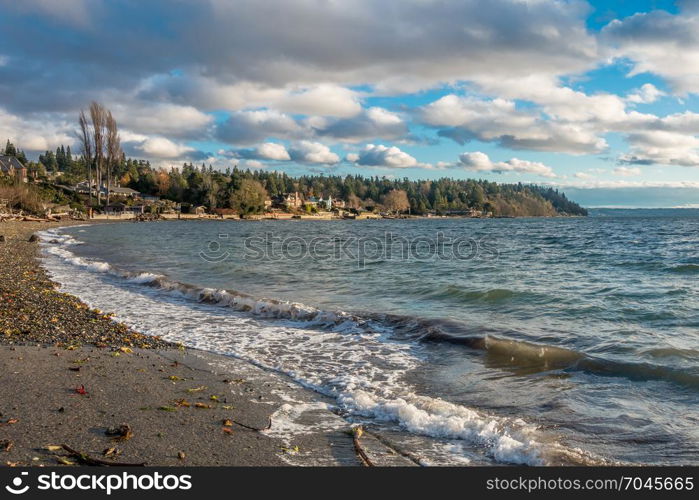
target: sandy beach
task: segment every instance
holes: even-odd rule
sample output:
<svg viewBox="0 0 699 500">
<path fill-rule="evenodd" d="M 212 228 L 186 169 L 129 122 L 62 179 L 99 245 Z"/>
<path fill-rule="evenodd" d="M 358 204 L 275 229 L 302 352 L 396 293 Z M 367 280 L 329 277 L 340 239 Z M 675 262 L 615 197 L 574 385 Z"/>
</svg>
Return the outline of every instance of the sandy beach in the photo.
<svg viewBox="0 0 699 500">
<path fill-rule="evenodd" d="M 291 382 L 287 377 L 263 370 L 241 360 L 173 345 L 157 338 L 132 331 L 100 311 L 92 310 L 74 297 L 60 292 L 37 262 L 39 244 L 28 240 L 37 231 L 70 223 L 5 222 L 0 227 L 5 242 L 0 243 L 0 463 L 8 465 L 102 465 L 106 464 L 271 466 L 292 465 L 415 465 L 412 461 L 369 434 L 363 434 L 359 451 L 349 425 L 324 398 Z"/>
</svg>

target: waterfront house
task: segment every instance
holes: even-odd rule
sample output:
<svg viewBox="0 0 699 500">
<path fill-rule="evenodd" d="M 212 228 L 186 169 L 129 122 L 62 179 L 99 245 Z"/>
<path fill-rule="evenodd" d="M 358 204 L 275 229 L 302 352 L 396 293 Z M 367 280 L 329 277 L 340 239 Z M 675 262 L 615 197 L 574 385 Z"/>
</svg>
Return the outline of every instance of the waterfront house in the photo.
<svg viewBox="0 0 699 500">
<path fill-rule="evenodd" d="M 126 205 L 122 203 L 114 203 L 107 205 L 104 209 L 104 213 L 109 216 L 121 216 L 125 213 Z"/>
<path fill-rule="evenodd" d="M 286 193 L 277 195 L 273 197 L 270 201 L 270 208 L 291 211 L 301 208 L 303 205 L 303 199 L 298 191 L 291 193 Z M 267 209 L 267 205 L 265 202 L 265 206 Z"/>
<path fill-rule="evenodd" d="M 328 211 L 332 210 L 333 206 L 333 201 L 331 196 L 330 195 L 327 199 L 323 199 L 322 197 L 319 199 L 317 204 L 319 209 L 327 210 Z"/>
<path fill-rule="evenodd" d="M 121 196 L 131 198 L 136 198 L 140 197 L 140 192 L 137 191 L 130 188 L 116 187 L 111 187 L 110 190 L 110 194 L 117 196 Z"/>
<path fill-rule="evenodd" d="M 0 172 L 7 176 L 13 177 L 21 182 L 27 182 L 28 179 L 26 167 L 14 156 L 4 156 L 0 156 Z"/>
</svg>

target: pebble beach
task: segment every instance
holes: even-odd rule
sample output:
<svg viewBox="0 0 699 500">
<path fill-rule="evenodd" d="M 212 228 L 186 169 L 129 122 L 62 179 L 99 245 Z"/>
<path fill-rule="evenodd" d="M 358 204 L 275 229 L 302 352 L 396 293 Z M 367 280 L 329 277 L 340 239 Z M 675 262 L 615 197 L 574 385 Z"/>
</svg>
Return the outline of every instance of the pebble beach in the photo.
<svg viewBox="0 0 699 500">
<path fill-rule="evenodd" d="M 350 424 L 343 420 L 316 394 L 298 386 L 280 374 L 270 373 L 238 359 L 186 348 L 132 330 L 60 290 L 39 265 L 39 244 L 30 236 L 45 229 L 84 222 L 3 222 L 0 228 L 0 286 L 0 464 L 9 466 L 80 465 L 222 465 L 247 466 L 316 465 L 368 465 L 361 455 L 370 456 L 371 465 L 414 465 L 407 459 L 365 433 L 359 454 Z M 294 406 L 315 408 L 301 423 L 289 421 L 288 415 L 294 413 Z"/>
</svg>

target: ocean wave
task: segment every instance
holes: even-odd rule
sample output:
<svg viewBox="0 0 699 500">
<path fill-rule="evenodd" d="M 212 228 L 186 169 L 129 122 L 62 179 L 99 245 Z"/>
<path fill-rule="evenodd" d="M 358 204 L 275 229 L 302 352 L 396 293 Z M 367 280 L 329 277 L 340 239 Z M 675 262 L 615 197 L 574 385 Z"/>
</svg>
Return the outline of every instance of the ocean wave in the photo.
<svg viewBox="0 0 699 500">
<path fill-rule="evenodd" d="M 699 273 L 699 264 L 685 264 L 681 265 L 674 266 L 669 268 L 668 271 L 672 273 L 683 274 L 692 274 Z"/>
<path fill-rule="evenodd" d="M 396 339 L 420 342 L 441 342 L 460 345 L 483 352 L 489 365 L 529 373 L 557 370 L 580 371 L 595 375 L 620 377 L 642 381 L 665 381 L 699 389 L 699 374 L 662 365 L 638 362 L 624 362 L 596 357 L 567 348 L 508 338 L 508 332 L 484 332 L 484 328 L 471 326 L 455 321 L 376 313 L 353 314 L 345 311 L 328 311 L 301 303 L 254 296 L 234 290 L 199 287 L 173 280 L 161 274 L 146 272 L 136 273 L 120 270 L 100 260 L 83 258 L 60 246 L 73 244 L 70 237 L 60 239 L 55 232 L 50 230 L 40 234 L 47 253 L 54 255 L 73 265 L 95 272 L 105 273 L 192 301 L 222 307 L 264 318 L 296 321 L 301 327 L 329 329 L 339 332 L 382 332 Z M 501 296 L 497 288 L 495 296 Z M 59 245 L 49 243 L 57 240 Z M 503 297 L 511 294 L 503 292 Z"/>
<path fill-rule="evenodd" d="M 157 273 L 128 273 L 98 260 L 79 257 L 63 246 L 50 243 L 55 235 L 50 233 L 41 236 L 46 255 L 59 259 L 50 264 L 65 277 L 74 275 L 71 265 L 90 272 L 122 278 L 130 284 L 148 287 L 182 298 L 214 306 L 226 307 L 264 317 L 287 320 L 278 326 L 256 326 L 254 335 L 242 335 L 238 329 L 234 344 L 229 344 L 225 336 L 194 336 L 190 345 L 240 356 L 260 366 L 287 374 L 304 385 L 336 399 L 343 414 L 355 420 L 368 418 L 381 422 L 390 422 L 415 435 L 433 438 L 465 441 L 497 462 L 530 465 L 591 463 L 592 458 L 581 452 L 564 447 L 537 427 L 518 418 L 499 416 L 445 401 L 439 398 L 416 394 L 402 379 L 407 372 L 417 368 L 420 362 L 412 353 L 411 343 L 383 340 L 383 333 L 392 331 L 391 324 L 398 325 L 402 320 L 395 318 L 393 324 L 387 316 L 356 316 L 341 311 L 335 312 L 324 311 L 303 304 L 258 298 L 233 291 L 197 287 L 177 282 Z M 307 327 L 320 328 L 315 335 L 288 334 L 290 320 L 301 333 Z M 303 359 L 315 359 L 316 363 L 310 364 Z M 375 364 L 380 356 L 382 369 Z"/>
</svg>

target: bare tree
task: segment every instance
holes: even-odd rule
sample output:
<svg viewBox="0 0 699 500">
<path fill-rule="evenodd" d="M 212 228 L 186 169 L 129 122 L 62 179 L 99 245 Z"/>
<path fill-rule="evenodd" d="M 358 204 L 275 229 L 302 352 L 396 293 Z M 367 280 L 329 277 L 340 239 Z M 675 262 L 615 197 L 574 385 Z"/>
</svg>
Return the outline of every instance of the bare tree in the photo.
<svg viewBox="0 0 699 500">
<path fill-rule="evenodd" d="M 92 123 L 93 138 L 95 158 L 97 182 L 97 193 L 98 205 L 102 204 L 101 203 L 102 176 L 104 167 L 105 153 L 106 119 L 106 109 L 99 103 L 93 101 L 90 105 L 90 112 Z"/>
<path fill-rule="evenodd" d="M 80 130 L 77 135 L 82 147 L 82 152 L 87 169 L 88 187 L 90 208 L 92 205 L 92 176 L 93 154 L 94 149 L 93 146 L 93 135 L 91 131 L 90 125 L 84 111 L 81 110 L 79 117 Z"/>
<path fill-rule="evenodd" d="M 106 119 L 107 141 L 106 139 L 107 167 L 107 206 L 109 203 L 109 199 L 111 187 L 111 180 L 113 170 L 121 156 L 121 152 L 120 137 L 118 131 L 117 124 L 110 111 L 107 111 Z"/>
<path fill-rule="evenodd" d="M 394 189 L 385 195 L 383 202 L 388 210 L 397 213 L 408 210 L 410 206 L 409 200 L 407 194 L 404 190 Z"/>
<path fill-rule="evenodd" d="M 76 134 L 82 146 L 82 150 L 88 170 L 89 198 L 92 206 L 92 187 L 93 181 L 92 174 L 93 166 L 95 170 L 95 183 L 97 190 L 97 204 L 101 206 L 101 193 L 103 185 L 103 176 L 106 175 L 107 191 L 107 204 L 109 204 L 109 194 L 111 189 L 112 173 L 122 154 L 119 134 L 116 121 L 110 112 L 102 105 L 93 101 L 89 108 L 89 121 L 85 111 L 81 110 L 79 117 L 80 131 Z"/>
</svg>

